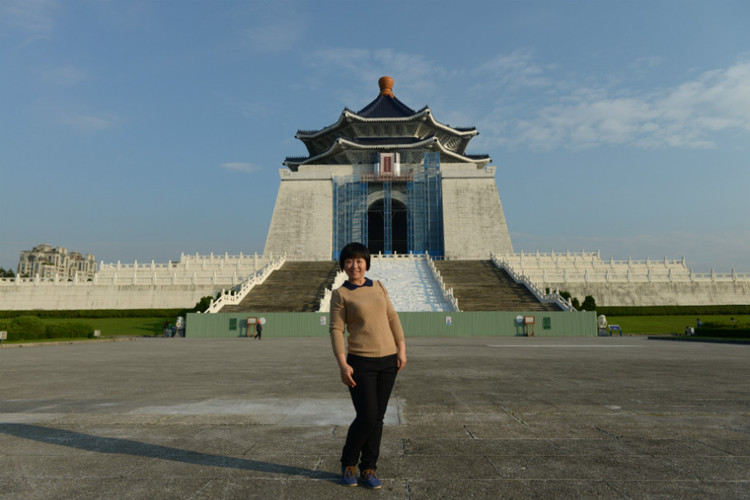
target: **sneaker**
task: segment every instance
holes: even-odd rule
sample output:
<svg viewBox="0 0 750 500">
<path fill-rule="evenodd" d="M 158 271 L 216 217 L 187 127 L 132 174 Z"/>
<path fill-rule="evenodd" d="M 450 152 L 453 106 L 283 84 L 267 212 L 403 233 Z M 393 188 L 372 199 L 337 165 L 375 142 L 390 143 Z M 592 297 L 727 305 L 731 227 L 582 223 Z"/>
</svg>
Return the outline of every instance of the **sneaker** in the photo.
<svg viewBox="0 0 750 500">
<path fill-rule="evenodd" d="M 341 481 L 343 485 L 348 486 L 357 486 L 358 484 L 356 474 L 356 470 L 354 466 L 348 466 L 346 467 L 342 467 L 342 477 Z"/>
<path fill-rule="evenodd" d="M 360 479 L 366 487 L 373 489 L 381 489 L 382 485 L 381 481 L 377 477 L 374 470 L 370 469 L 366 469 L 361 472 Z"/>
</svg>

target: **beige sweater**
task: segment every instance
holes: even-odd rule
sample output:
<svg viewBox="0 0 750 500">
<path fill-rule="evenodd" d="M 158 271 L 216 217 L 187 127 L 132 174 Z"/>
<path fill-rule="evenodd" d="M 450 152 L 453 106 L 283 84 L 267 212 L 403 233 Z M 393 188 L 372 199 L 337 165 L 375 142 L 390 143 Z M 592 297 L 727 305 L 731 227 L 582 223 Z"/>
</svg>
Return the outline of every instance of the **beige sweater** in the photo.
<svg viewBox="0 0 750 500">
<path fill-rule="evenodd" d="M 345 285 L 333 291 L 331 299 L 329 328 L 334 354 L 346 353 L 345 329 L 348 330 L 348 352 L 362 357 L 382 357 L 397 353 L 397 343 L 405 340 L 400 321 L 385 288 L 379 281 L 375 281 L 372 286 L 363 286 L 350 290 Z"/>
</svg>

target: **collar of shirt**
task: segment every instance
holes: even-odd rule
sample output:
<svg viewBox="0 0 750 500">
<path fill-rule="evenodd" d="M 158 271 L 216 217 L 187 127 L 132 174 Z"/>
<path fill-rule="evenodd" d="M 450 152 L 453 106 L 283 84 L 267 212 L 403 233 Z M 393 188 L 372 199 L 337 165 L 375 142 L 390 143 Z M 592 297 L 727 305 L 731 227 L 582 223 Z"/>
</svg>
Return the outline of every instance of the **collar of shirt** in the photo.
<svg viewBox="0 0 750 500">
<path fill-rule="evenodd" d="M 360 285 L 355 285 L 351 283 L 347 280 L 343 283 L 343 286 L 350 290 L 354 290 L 361 287 L 371 287 L 373 286 L 373 282 L 370 278 L 365 278 L 365 280 L 364 284 Z"/>
</svg>

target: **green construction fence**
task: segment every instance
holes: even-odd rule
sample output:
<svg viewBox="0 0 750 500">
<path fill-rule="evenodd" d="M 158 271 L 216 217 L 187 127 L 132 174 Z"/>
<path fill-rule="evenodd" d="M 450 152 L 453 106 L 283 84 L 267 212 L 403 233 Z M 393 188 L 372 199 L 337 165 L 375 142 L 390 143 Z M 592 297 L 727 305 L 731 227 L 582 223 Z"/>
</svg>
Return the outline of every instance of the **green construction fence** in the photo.
<svg viewBox="0 0 750 500">
<path fill-rule="evenodd" d="M 481 337 L 504 336 L 526 336 L 527 332 L 536 336 L 554 337 L 571 336 L 597 336 L 597 325 L 596 312 L 547 312 L 531 311 L 507 312 L 400 312 L 399 317 L 407 337 Z M 209 314 L 189 313 L 186 319 L 186 336 L 197 338 L 218 338 L 247 337 L 250 323 L 250 335 L 254 334 L 253 321 L 261 321 L 263 325 L 262 337 L 328 337 L 329 313 L 242 312 Z"/>
</svg>

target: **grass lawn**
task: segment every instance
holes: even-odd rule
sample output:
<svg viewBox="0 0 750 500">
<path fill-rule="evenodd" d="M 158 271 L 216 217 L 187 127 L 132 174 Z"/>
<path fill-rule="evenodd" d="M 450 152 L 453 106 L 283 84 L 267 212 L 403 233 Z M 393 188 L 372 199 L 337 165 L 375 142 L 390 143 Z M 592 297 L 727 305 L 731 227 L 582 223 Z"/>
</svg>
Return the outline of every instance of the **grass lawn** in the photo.
<svg viewBox="0 0 750 500">
<path fill-rule="evenodd" d="M 607 316 L 608 325 L 620 325 L 624 335 L 659 335 L 684 334 L 686 325 L 696 328 L 698 316 L 676 315 L 674 316 Z M 706 327 L 710 324 L 723 327 L 730 331 L 734 328 L 750 328 L 750 316 L 746 315 L 717 315 L 715 316 L 705 316 L 700 318 Z M 731 322 L 733 316 L 735 320 L 734 327 Z M 696 336 L 700 334 L 700 329 L 696 330 Z"/>
</svg>

